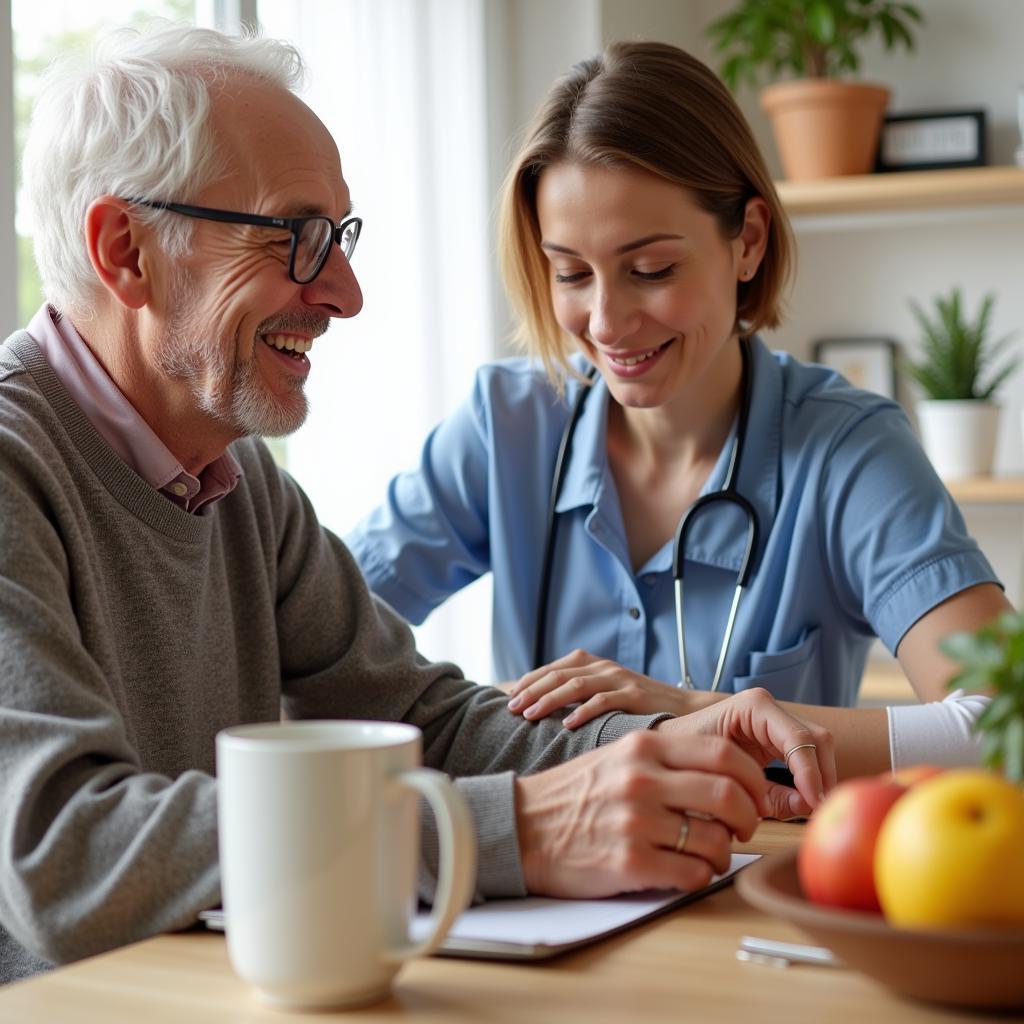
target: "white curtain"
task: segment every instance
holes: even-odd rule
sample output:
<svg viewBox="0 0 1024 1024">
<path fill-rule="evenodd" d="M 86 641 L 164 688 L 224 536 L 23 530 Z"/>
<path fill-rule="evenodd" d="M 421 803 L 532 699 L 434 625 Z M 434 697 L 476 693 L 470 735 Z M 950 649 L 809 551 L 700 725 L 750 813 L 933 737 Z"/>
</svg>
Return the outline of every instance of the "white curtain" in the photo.
<svg viewBox="0 0 1024 1024">
<path fill-rule="evenodd" d="M 415 462 L 427 431 L 470 390 L 474 369 L 497 350 L 491 324 L 492 256 L 487 225 L 492 202 L 487 177 L 485 106 L 483 0 L 260 0 L 259 13 L 264 34 L 293 41 L 311 69 L 305 98 L 338 141 L 345 177 L 365 226 L 353 264 L 364 291 L 364 310 L 356 319 L 336 321 L 314 348 L 307 390 L 313 407 L 307 424 L 287 442 L 287 466 L 309 495 L 324 523 L 341 534 L 382 498 L 389 477 Z M 486 579 L 447 603 L 417 632 L 420 649 L 429 657 L 455 659 L 472 679 L 490 680 L 490 583 Z"/>
</svg>

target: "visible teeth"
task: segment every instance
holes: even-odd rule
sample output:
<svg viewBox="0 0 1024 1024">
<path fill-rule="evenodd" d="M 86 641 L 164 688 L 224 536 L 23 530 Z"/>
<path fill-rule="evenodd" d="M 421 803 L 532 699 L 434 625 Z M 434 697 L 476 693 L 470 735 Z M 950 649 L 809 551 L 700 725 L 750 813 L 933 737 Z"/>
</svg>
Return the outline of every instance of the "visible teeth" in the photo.
<svg viewBox="0 0 1024 1024">
<path fill-rule="evenodd" d="M 624 358 L 620 357 L 610 356 L 611 360 L 620 365 L 629 366 L 633 366 L 647 360 L 657 353 L 657 349 L 638 355 Z"/>
<path fill-rule="evenodd" d="M 262 336 L 264 342 L 280 351 L 288 351 L 300 354 L 308 352 L 312 347 L 313 343 L 312 339 L 304 339 L 282 334 L 266 334 Z"/>
</svg>

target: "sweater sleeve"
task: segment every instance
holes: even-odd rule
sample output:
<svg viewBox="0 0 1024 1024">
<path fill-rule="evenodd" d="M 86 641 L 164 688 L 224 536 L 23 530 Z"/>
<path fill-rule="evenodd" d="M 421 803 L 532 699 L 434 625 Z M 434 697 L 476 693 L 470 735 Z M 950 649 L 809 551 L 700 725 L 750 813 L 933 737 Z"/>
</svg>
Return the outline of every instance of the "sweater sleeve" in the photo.
<svg viewBox="0 0 1024 1024">
<path fill-rule="evenodd" d="M 466 680 L 452 663 L 429 663 L 417 654 L 409 625 L 383 601 L 370 592 L 351 554 L 339 539 L 319 526 L 301 490 L 288 480 L 278 499 L 286 505 L 285 519 L 291 523 L 281 547 L 278 616 L 284 674 L 284 705 L 291 718 L 339 717 L 406 721 L 422 729 L 424 763 L 456 778 L 471 807 L 480 847 L 478 897 L 524 894 L 515 825 L 514 793 L 511 773 L 530 773 L 550 767 L 635 729 L 648 728 L 665 716 L 634 716 L 614 712 L 571 732 L 562 727 L 560 714 L 533 723 L 507 710 L 507 694 Z M 421 894 L 430 897 L 437 856 L 432 821 L 425 821 Z M 314 631 L 307 627 L 311 618 L 318 624 Z"/>
</svg>

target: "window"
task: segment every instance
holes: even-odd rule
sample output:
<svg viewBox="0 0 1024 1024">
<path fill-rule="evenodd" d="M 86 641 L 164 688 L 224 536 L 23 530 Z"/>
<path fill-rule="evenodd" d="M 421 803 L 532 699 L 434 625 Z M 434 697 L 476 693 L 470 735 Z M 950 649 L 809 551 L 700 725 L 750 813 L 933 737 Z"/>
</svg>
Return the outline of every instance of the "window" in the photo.
<svg viewBox="0 0 1024 1024">
<path fill-rule="evenodd" d="M 20 167 L 20 160 L 39 77 L 48 64 L 60 53 L 87 45 L 99 32 L 119 25 L 138 24 L 157 16 L 175 20 L 192 20 L 195 12 L 194 0 L 148 0 L 146 7 L 126 16 L 123 3 L 113 0 L 91 0 L 87 5 L 75 0 L 11 0 L 11 19 L 14 62 L 14 168 Z M 39 280 L 32 254 L 31 228 L 21 195 L 20 178 L 18 174 L 15 207 L 17 306 L 17 322 L 5 326 L 13 328 L 27 323 L 42 302 Z"/>
</svg>

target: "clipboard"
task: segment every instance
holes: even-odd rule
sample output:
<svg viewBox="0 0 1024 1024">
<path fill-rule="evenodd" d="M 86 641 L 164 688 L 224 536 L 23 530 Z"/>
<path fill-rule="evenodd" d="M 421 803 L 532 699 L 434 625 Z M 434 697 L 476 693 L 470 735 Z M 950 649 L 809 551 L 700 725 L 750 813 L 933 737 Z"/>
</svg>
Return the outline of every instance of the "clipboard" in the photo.
<svg viewBox="0 0 1024 1024">
<path fill-rule="evenodd" d="M 733 854 L 728 872 L 715 877 L 707 886 L 691 892 L 669 891 L 652 891 L 593 900 L 572 900 L 538 897 L 489 901 L 466 910 L 456 921 L 435 955 L 515 961 L 533 961 L 551 958 L 622 931 L 635 925 L 697 900 L 729 884 L 737 871 L 759 858 L 758 854 Z M 218 909 L 200 912 L 199 917 L 210 929 L 224 930 L 224 912 Z M 428 914 L 417 914 L 412 925 L 413 936 L 417 937 L 428 928 Z"/>
</svg>

